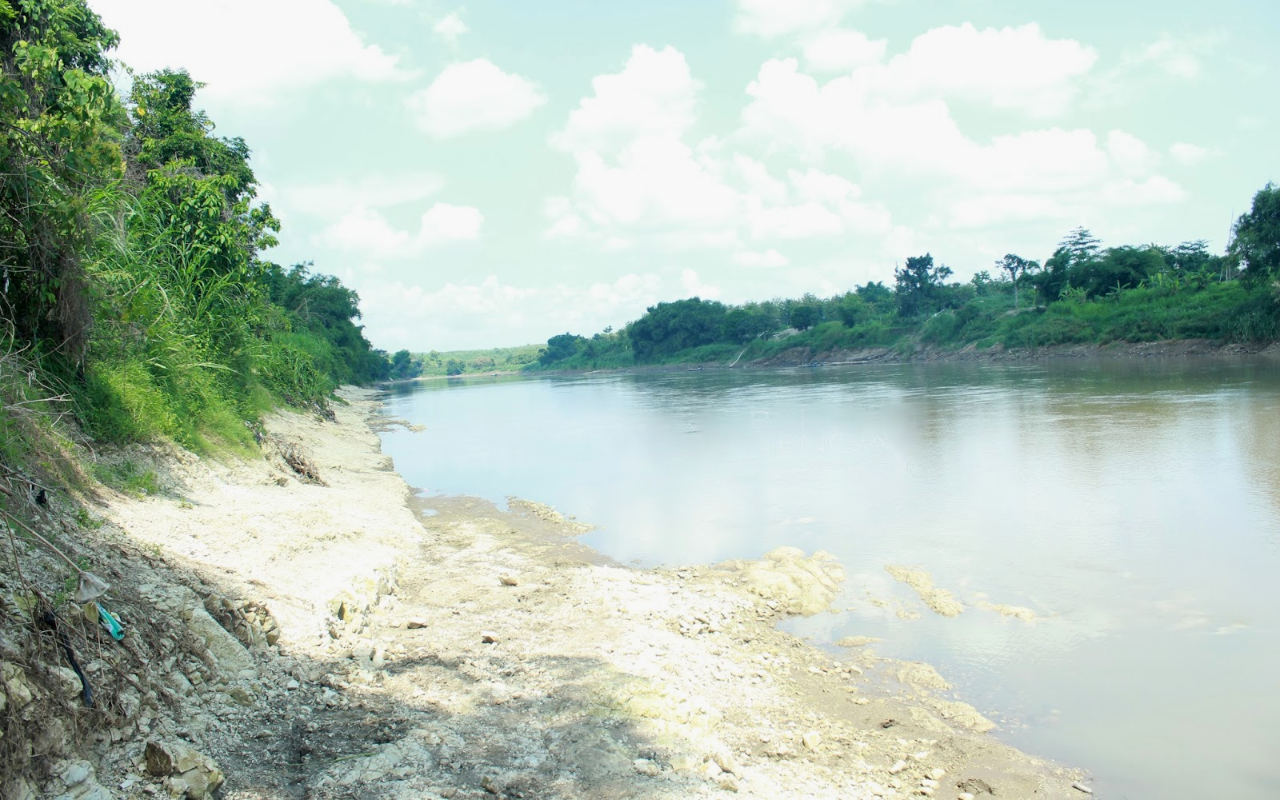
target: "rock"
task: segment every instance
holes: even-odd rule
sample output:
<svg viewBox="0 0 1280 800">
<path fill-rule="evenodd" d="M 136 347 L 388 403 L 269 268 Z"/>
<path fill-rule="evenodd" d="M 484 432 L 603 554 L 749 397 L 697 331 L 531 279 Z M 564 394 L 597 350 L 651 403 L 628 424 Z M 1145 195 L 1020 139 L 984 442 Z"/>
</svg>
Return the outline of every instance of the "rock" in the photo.
<svg viewBox="0 0 1280 800">
<path fill-rule="evenodd" d="M 497 634 L 491 631 L 482 631 L 480 635 L 482 643 L 490 644 L 497 643 L 499 639 Z"/>
<path fill-rule="evenodd" d="M 661 766 L 649 759 L 642 758 L 638 758 L 633 761 L 633 769 L 639 774 L 651 777 L 657 777 L 661 772 Z"/>
<path fill-rule="evenodd" d="M 714 778 L 718 786 L 725 791 L 738 792 L 740 788 L 740 784 L 738 778 L 732 774 L 727 772 L 723 772 Z"/>
<path fill-rule="evenodd" d="M 509 574 L 505 574 L 499 577 L 501 585 L 508 586 L 517 586 L 519 582 L 517 577 Z"/>
<path fill-rule="evenodd" d="M 803 734 L 801 740 L 804 747 L 810 750 L 816 750 L 822 744 L 822 736 L 818 731 L 812 730 Z"/>
<path fill-rule="evenodd" d="M 719 750 L 714 753 L 712 758 L 718 767 L 725 772 L 741 776 L 742 772 L 741 767 L 734 757 L 732 753 L 727 750 Z"/>
<path fill-rule="evenodd" d="M 88 761 L 81 760 L 65 761 L 57 776 L 70 788 L 86 782 L 94 772 Z"/>
<path fill-rule="evenodd" d="M 82 691 L 82 684 L 80 678 L 74 671 L 67 667 L 57 666 L 52 669 L 53 676 L 57 684 L 60 696 L 64 699 L 74 701 L 80 698 Z"/>
<path fill-rule="evenodd" d="M 295 679 L 290 678 L 285 685 L 286 690 L 291 691 L 296 690 L 300 688 L 300 683 Z"/>
<path fill-rule="evenodd" d="M 3 683 L 7 697 L 7 705 L 16 710 L 20 710 L 29 704 L 35 697 L 35 689 L 27 682 L 24 670 L 16 664 L 5 662 L 0 665 L 0 679 Z"/>
<path fill-rule="evenodd" d="M 165 785 L 169 792 L 177 797 L 185 797 L 194 800 L 204 800 L 220 787 L 226 778 L 213 760 L 182 743 L 151 740 L 147 743 L 144 756 L 147 772 L 153 776 L 166 778 Z"/>
<path fill-rule="evenodd" d="M 957 796 L 957 800 L 977 800 L 974 794 L 970 792 L 962 792 Z"/>
<path fill-rule="evenodd" d="M 413 619 L 406 622 L 406 628 L 411 630 L 427 628 L 429 623 L 424 620 Z"/>
<path fill-rule="evenodd" d="M 939 781 L 946 775 L 946 769 L 939 767 L 937 767 L 929 771 L 929 777 L 935 781 Z"/>
<path fill-rule="evenodd" d="M 1093 790 L 1079 782 L 1074 782 L 1070 785 L 1075 789 L 1086 794 L 1093 795 Z"/>
<path fill-rule="evenodd" d="M 851 648 L 862 647 L 880 641 L 879 637 L 863 636 L 848 636 L 842 638 L 835 642 L 838 647 Z"/>
<path fill-rule="evenodd" d="M 233 677 L 244 671 L 252 671 L 255 667 L 253 658 L 243 644 L 215 620 L 205 608 L 203 601 L 191 590 L 183 586 L 171 585 L 142 585 L 138 591 L 160 611 L 186 624 L 188 630 L 200 643 L 225 675 Z"/>
<path fill-rule="evenodd" d="M 749 591 L 761 597 L 769 608 L 789 613 L 808 616 L 819 613 L 829 607 L 845 577 L 844 571 L 833 555 L 818 551 L 807 558 L 799 548 L 782 547 L 769 552 L 759 561 L 726 563 L 725 567 L 739 570 L 744 584 Z"/>
<path fill-rule="evenodd" d="M 888 770 L 890 774 L 897 774 L 903 771 L 907 765 L 904 760 L 899 759 L 892 764 Z"/>
</svg>

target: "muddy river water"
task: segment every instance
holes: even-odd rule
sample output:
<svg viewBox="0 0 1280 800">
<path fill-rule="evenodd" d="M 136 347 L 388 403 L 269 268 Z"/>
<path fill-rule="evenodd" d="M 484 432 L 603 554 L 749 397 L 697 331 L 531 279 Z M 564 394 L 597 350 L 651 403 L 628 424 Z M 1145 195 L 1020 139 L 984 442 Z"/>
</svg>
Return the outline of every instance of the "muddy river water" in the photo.
<svg viewBox="0 0 1280 800">
<path fill-rule="evenodd" d="M 408 482 L 430 493 L 533 498 L 597 526 L 583 541 L 619 561 L 644 565 L 712 562 L 759 555 L 782 544 L 832 552 L 850 572 L 843 596 L 831 612 L 791 623 L 790 629 L 824 647 L 850 635 L 877 637 L 876 653 L 933 663 L 964 698 L 999 723 L 998 736 L 1027 751 L 1088 769 L 1103 798 L 1280 797 L 1280 423 L 1280 366 L 1272 363 L 1118 361 L 1007 366 L 952 364 L 660 372 L 426 382 L 394 391 L 385 411 L 426 428 L 384 432 L 382 444 Z M 885 569 L 896 564 L 924 571 L 965 608 L 957 617 L 939 616 Z M 992 605 L 1025 607 L 1035 619 L 999 614 Z"/>
</svg>

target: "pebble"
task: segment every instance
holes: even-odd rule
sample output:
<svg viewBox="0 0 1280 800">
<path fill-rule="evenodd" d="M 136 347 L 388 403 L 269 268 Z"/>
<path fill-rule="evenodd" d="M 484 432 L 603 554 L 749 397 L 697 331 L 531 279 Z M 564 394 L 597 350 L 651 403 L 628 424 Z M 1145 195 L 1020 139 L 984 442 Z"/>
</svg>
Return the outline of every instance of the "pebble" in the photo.
<svg viewBox="0 0 1280 800">
<path fill-rule="evenodd" d="M 517 577 L 509 574 L 505 574 L 499 577 L 501 585 L 508 586 L 517 586 L 519 582 Z"/>
<path fill-rule="evenodd" d="M 296 690 L 300 688 L 300 683 L 295 679 L 291 679 L 286 682 L 285 687 L 289 691 Z"/>
<path fill-rule="evenodd" d="M 957 800 L 977 800 L 974 794 L 970 792 L 962 792 L 957 796 Z"/>
<path fill-rule="evenodd" d="M 716 777 L 716 783 L 724 790 L 732 792 L 738 792 L 740 787 L 738 780 L 732 773 L 724 772 Z"/>
<path fill-rule="evenodd" d="M 1093 795 L 1093 790 L 1079 782 L 1073 782 L 1071 787 L 1086 794 Z"/>
<path fill-rule="evenodd" d="M 481 641 L 484 643 L 490 644 L 497 643 L 499 640 L 497 634 L 491 631 L 482 631 L 480 635 Z"/>
<path fill-rule="evenodd" d="M 936 767 L 929 772 L 929 777 L 934 780 L 937 781 L 941 780 L 946 774 L 946 770 L 940 767 Z"/>
<path fill-rule="evenodd" d="M 817 731 L 812 730 L 805 733 L 802 737 L 802 743 L 807 749 L 816 750 L 820 745 L 822 741 L 822 735 Z"/>
<path fill-rule="evenodd" d="M 893 763 L 889 768 L 889 774 L 896 774 L 904 770 L 908 764 L 903 760 L 899 759 Z"/>
</svg>

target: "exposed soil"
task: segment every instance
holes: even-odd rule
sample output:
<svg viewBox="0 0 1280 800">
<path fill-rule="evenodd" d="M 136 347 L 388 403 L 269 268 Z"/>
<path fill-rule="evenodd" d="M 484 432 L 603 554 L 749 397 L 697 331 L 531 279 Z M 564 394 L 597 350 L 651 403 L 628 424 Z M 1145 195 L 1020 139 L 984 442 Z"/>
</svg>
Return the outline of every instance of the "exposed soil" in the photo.
<svg viewBox="0 0 1280 800">
<path fill-rule="evenodd" d="M 576 543 L 582 525 L 533 502 L 513 502 L 507 511 L 473 498 L 414 498 L 377 446 L 375 395 L 352 391 L 334 421 L 283 413 L 267 420 L 269 456 L 249 462 L 216 463 L 171 450 L 150 453 L 164 491 L 145 500 L 115 494 L 97 509 L 110 523 L 86 539 L 85 554 L 116 562 L 108 601 L 126 625 L 126 640 L 118 646 L 87 627 L 96 655 L 87 671 L 113 713 L 78 711 L 70 682 L 48 706 L 80 720 L 1 786 L 5 797 L 202 797 L 225 776 L 219 796 L 230 798 L 696 798 L 734 794 L 764 798 L 972 797 L 1079 798 L 1080 773 L 1019 753 L 986 733 L 992 726 L 977 711 L 945 694 L 946 680 L 927 665 L 895 663 L 857 651 L 834 657 L 776 628 L 785 615 L 821 612 L 844 580 L 842 566 L 827 556 L 784 548 L 751 561 L 679 569 L 639 570 L 614 564 Z M 143 755 L 148 740 L 168 748 L 187 769 L 149 767 Z M 21 667 L 35 687 L 42 666 L 33 659 Z M 10 715 L 15 712 L 15 681 L 7 681 Z"/>
</svg>

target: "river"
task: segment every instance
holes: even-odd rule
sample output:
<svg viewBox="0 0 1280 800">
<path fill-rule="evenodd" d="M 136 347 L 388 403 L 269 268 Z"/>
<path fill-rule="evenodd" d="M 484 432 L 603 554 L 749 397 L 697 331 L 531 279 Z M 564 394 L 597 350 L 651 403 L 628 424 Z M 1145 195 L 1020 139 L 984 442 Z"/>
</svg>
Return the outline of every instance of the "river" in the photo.
<svg viewBox="0 0 1280 800">
<path fill-rule="evenodd" d="M 878 636 L 877 654 L 932 662 L 964 698 L 1000 724 L 997 735 L 1021 749 L 1091 771 L 1102 798 L 1274 798 L 1280 790 L 1280 473 L 1280 368 L 1273 363 L 1094 361 L 1010 366 L 954 364 L 649 372 L 425 382 L 394 390 L 385 413 L 426 426 L 418 434 L 396 428 L 383 434 L 383 446 L 407 481 L 427 493 L 534 498 L 598 526 L 582 540 L 618 561 L 643 565 L 697 563 L 755 557 L 782 544 L 831 552 L 846 566 L 850 577 L 835 611 L 790 623 L 788 628 L 824 647 L 847 635 Z M 923 569 L 967 607 L 957 618 L 939 617 L 884 570 L 894 564 Z M 994 603 L 1027 607 L 1038 616 L 1032 622 L 983 608 Z"/>
</svg>

